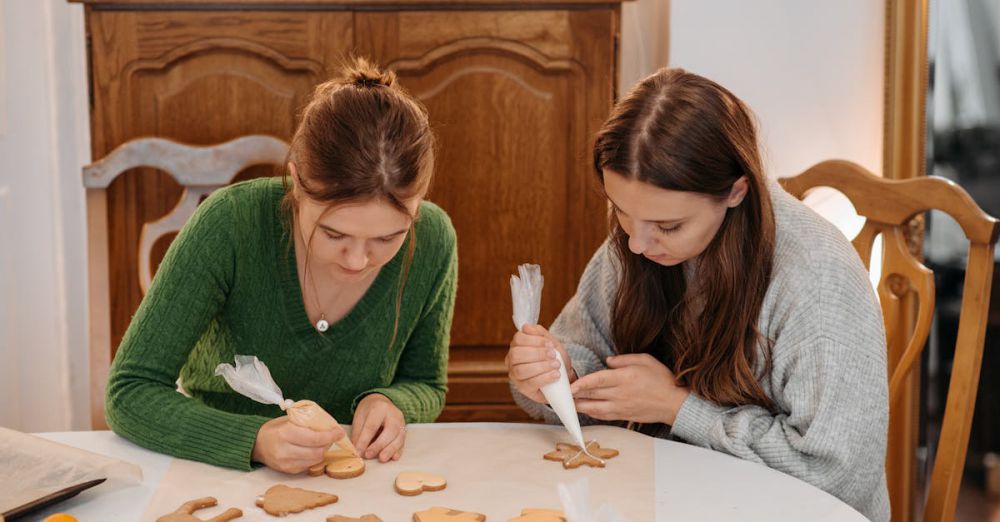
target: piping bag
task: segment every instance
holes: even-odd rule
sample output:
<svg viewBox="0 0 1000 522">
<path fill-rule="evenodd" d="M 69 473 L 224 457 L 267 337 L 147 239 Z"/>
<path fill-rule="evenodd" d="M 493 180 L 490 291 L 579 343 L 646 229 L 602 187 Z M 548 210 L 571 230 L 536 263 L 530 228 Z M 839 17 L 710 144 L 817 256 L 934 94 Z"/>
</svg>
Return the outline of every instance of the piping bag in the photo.
<svg viewBox="0 0 1000 522">
<path fill-rule="evenodd" d="M 513 305 L 513 321 L 519 331 L 527 324 L 537 324 L 540 312 L 541 293 L 544 281 L 539 265 L 531 264 L 523 264 L 518 267 L 519 276 L 511 275 L 511 289 Z M 541 387 L 541 392 L 560 420 L 583 451 L 588 454 L 570 388 L 566 366 L 569 361 L 564 361 L 560 354 L 558 358 L 560 365 L 559 369 L 560 375 L 559 380 Z"/>
<path fill-rule="evenodd" d="M 319 431 L 327 431 L 339 425 L 333 417 L 315 402 L 310 400 L 293 401 L 284 398 L 280 389 L 274 381 L 266 365 L 255 356 L 235 355 L 235 365 L 223 363 L 218 365 L 215 370 L 215 375 L 223 377 L 233 390 L 260 403 L 277 405 L 284 411 L 293 424 Z M 357 451 L 345 435 L 334 444 L 358 456 Z"/>
</svg>

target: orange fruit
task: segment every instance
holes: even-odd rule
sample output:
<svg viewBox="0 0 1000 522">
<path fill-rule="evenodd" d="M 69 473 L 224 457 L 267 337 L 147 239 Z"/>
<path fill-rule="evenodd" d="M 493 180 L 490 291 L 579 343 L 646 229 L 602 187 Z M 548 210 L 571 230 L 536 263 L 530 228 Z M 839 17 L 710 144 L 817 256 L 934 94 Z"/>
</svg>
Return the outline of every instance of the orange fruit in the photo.
<svg viewBox="0 0 1000 522">
<path fill-rule="evenodd" d="M 58 513 L 49 516 L 44 519 L 43 522 L 78 522 L 77 518 L 71 515 L 64 513 Z"/>
</svg>

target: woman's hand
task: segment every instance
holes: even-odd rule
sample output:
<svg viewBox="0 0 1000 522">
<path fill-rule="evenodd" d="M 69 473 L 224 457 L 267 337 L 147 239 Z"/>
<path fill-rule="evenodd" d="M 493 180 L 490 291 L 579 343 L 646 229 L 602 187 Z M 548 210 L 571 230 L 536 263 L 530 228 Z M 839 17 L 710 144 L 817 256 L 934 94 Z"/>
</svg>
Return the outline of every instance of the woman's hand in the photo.
<svg viewBox="0 0 1000 522">
<path fill-rule="evenodd" d="M 690 393 L 687 388 L 678 386 L 672 372 L 664 365 L 649 354 L 626 354 L 607 358 L 608 369 L 595 372 L 582 377 L 574 382 L 571 387 L 578 411 L 599 420 L 623 420 L 644 423 L 658 422 L 672 425 L 684 401 Z"/>
<path fill-rule="evenodd" d="M 510 380 L 518 391 L 536 402 L 545 403 L 545 399 L 540 391 L 541 387 L 559 379 L 559 367 L 558 356 L 563 357 L 570 383 L 576 379 L 568 354 L 560 341 L 553 336 L 544 328 L 538 325 L 524 325 L 523 329 L 514 335 L 505 362 Z"/>
<path fill-rule="evenodd" d="M 257 434 L 252 453 L 252 460 L 263 464 L 275 470 L 291 474 L 297 474 L 322 461 L 324 453 L 334 441 L 338 440 L 347 434 L 338 426 L 328 431 L 318 431 L 296 425 L 285 415 L 271 420 L 262 425 Z"/>
<path fill-rule="evenodd" d="M 402 412 L 384 395 L 374 393 L 366 396 L 360 401 L 354 415 L 352 431 L 352 442 L 362 457 L 368 459 L 377 458 L 381 462 L 400 459 L 405 440 L 405 421 Z"/>
</svg>

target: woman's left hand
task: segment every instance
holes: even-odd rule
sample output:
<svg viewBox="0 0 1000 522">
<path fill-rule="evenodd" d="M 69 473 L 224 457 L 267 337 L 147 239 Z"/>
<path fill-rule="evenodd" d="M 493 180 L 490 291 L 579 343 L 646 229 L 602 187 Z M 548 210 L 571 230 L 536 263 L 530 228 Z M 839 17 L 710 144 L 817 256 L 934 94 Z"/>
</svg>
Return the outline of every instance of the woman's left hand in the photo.
<svg viewBox="0 0 1000 522">
<path fill-rule="evenodd" d="M 405 421 L 402 412 L 384 395 L 374 393 L 364 397 L 359 403 L 354 416 L 352 427 L 352 442 L 362 457 L 368 459 L 377 458 L 381 462 L 400 459 L 405 439 Z"/>
<path fill-rule="evenodd" d="M 658 422 L 672 425 L 684 401 L 690 393 L 687 388 L 678 386 L 672 372 L 664 365 L 649 354 L 628 354 L 609 357 L 607 361 L 608 369 L 595 372 L 579 378 L 571 384 L 571 388 L 578 411 L 599 420 L 623 420 L 644 423 Z"/>
</svg>

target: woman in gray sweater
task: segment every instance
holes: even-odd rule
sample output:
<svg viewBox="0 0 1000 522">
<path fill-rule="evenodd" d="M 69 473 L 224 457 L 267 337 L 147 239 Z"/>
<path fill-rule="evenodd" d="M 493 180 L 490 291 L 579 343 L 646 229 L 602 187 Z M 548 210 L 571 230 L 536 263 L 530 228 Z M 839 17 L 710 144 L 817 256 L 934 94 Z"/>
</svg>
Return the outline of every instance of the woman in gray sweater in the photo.
<svg viewBox="0 0 1000 522">
<path fill-rule="evenodd" d="M 558 422 L 538 389 L 558 378 L 558 354 L 570 362 L 571 387 L 583 422 L 617 422 L 656 436 L 674 438 L 766 465 L 810 483 L 840 498 L 874 521 L 889 520 L 889 506 L 884 468 L 888 412 L 885 338 L 880 310 L 865 269 L 851 245 L 838 230 L 764 176 L 752 113 L 735 95 L 711 81 L 679 69 L 664 69 L 640 82 L 615 108 L 595 140 L 594 167 L 612 207 L 609 237 L 590 260 L 577 290 L 549 330 L 530 324 L 512 338 L 507 365 L 516 401 L 530 414 Z"/>
</svg>

